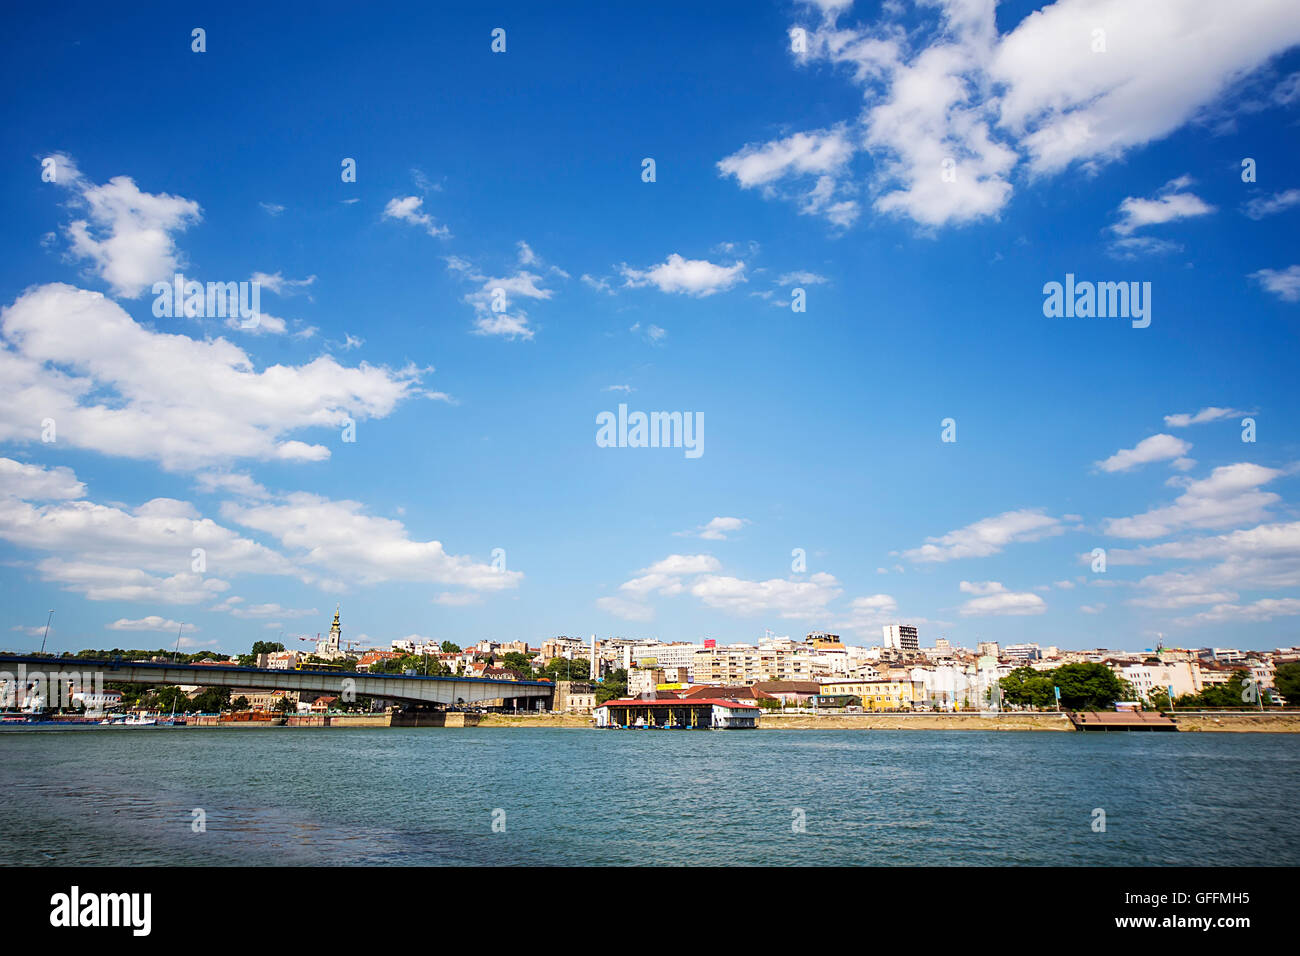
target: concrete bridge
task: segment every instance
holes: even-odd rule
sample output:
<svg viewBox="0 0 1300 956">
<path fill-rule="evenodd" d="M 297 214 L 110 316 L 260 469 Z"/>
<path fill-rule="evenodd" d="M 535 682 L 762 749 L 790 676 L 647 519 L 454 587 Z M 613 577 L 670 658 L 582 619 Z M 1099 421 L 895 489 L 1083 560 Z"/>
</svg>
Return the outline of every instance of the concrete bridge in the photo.
<svg viewBox="0 0 1300 956">
<path fill-rule="evenodd" d="M 278 690 L 341 695 L 346 688 L 356 695 L 423 704 L 472 705 L 503 699 L 505 704 L 536 709 L 538 700 L 548 702 L 554 689 L 551 683 L 532 681 L 507 681 L 481 678 L 414 676 L 321 670 L 277 670 L 218 664 L 184 664 L 132 661 L 123 659 L 95 660 L 66 657 L 0 655 L 0 679 L 26 685 L 41 679 L 47 701 L 61 696 L 47 689 L 52 681 L 88 689 L 112 682 Z"/>
</svg>

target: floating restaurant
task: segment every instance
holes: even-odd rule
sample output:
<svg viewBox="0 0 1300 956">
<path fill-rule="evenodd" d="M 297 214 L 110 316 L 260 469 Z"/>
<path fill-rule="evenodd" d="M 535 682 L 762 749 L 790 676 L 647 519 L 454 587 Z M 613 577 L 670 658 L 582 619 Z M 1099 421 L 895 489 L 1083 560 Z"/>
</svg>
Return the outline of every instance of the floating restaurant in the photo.
<svg viewBox="0 0 1300 956">
<path fill-rule="evenodd" d="M 758 727 L 760 709 L 756 706 L 731 700 L 664 698 L 660 699 L 619 699 L 606 701 L 595 709 L 595 723 L 597 728 L 630 729 L 754 729 Z"/>
</svg>

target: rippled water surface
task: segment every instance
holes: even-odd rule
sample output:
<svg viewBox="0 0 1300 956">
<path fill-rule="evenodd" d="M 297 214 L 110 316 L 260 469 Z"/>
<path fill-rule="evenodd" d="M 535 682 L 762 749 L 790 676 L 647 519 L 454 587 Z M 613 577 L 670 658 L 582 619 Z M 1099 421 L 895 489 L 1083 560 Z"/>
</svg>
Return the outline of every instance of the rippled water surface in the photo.
<svg viewBox="0 0 1300 956">
<path fill-rule="evenodd" d="M 1287 734 L 1101 734 L 939 731 L 604 732 L 584 729 L 109 729 L 0 733 L 0 864 L 664 864 L 1279 864 L 1300 865 L 1295 815 L 1300 787 L 1300 736 Z M 193 832 L 194 809 L 206 814 L 206 832 Z M 1105 832 L 1093 831 L 1097 807 L 1105 811 Z"/>
</svg>

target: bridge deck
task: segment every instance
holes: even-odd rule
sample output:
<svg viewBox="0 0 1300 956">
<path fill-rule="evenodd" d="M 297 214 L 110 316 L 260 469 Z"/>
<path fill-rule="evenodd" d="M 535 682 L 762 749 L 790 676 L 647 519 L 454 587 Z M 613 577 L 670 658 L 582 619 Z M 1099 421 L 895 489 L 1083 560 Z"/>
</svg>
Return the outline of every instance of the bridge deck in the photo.
<svg viewBox="0 0 1300 956">
<path fill-rule="evenodd" d="M 482 703 L 486 701 L 547 698 L 554 692 L 552 683 L 535 681 L 505 681 L 486 678 L 380 674 L 318 670 L 278 670 L 221 664 L 207 665 L 133 661 L 123 659 L 95 660 L 67 657 L 0 655 L 0 676 L 26 681 L 78 678 L 85 684 L 116 682 L 285 690 L 339 695 L 346 691 L 362 696 L 421 703 L 450 705 Z"/>
</svg>

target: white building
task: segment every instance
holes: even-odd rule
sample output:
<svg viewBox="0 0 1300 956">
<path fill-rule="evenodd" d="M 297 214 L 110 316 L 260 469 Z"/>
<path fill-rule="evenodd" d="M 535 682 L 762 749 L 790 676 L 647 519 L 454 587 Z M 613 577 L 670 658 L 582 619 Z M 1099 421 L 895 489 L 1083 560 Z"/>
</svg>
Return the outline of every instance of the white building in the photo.
<svg viewBox="0 0 1300 956">
<path fill-rule="evenodd" d="M 913 626 L 897 624 L 891 624 L 882 626 L 883 644 L 885 648 L 906 652 L 919 652 L 919 630 Z"/>
<path fill-rule="evenodd" d="M 101 714 L 110 709 L 115 709 L 121 706 L 123 695 L 119 692 L 110 690 L 101 692 L 85 691 L 74 692 L 71 698 L 73 705 L 84 709 L 88 715 Z"/>
</svg>

